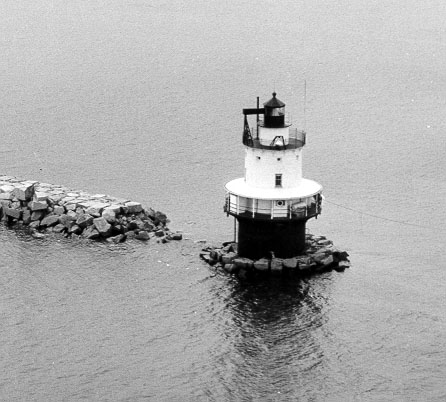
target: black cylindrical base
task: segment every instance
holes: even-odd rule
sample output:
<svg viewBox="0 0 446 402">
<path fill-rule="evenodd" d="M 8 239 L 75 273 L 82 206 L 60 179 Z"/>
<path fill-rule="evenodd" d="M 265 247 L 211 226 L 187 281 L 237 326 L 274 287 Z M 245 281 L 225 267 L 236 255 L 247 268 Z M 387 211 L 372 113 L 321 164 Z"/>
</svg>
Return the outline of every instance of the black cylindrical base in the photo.
<svg viewBox="0 0 446 402">
<path fill-rule="evenodd" d="M 305 248 L 305 227 L 306 221 L 295 221 L 291 220 L 283 221 L 246 219 L 238 218 L 239 225 L 238 236 L 238 255 L 252 259 L 257 259 L 271 256 L 272 251 L 277 258 L 289 258 L 301 254 Z"/>
</svg>

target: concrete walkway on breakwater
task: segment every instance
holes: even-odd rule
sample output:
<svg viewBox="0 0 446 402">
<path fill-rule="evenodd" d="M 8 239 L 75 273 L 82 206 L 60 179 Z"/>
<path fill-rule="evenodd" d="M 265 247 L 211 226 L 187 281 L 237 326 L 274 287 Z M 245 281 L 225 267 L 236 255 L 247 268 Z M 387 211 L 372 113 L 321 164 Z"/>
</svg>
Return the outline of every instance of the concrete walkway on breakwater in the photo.
<svg viewBox="0 0 446 402">
<path fill-rule="evenodd" d="M 120 199 L 101 194 L 91 195 L 83 191 L 75 191 L 63 186 L 18 179 L 12 176 L 0 175 L 0 219 L 7 224 L 18 228 L 29 229 L 34 238 L 42 238 L 47 233 L 59 233 L 67 237 L 79 237 L 98 240 L 105 239 L 110 242 L 120 243 L 130 238 L 146 241 L 152 238 L 164 243 L 169 241 L 182 239 L 182 233 L 172 233 L 167 227 L 168 219 L 164 213 L 148 208 L 144 208 L 141 203 L 135 202 L 125 199 Z"/>
<path fill-rule="evenodd" d="M 311 276 L 320 273 L 335 270 L 340 272 L 350 267 L 350 263 L 348 259 L 348 253 L 333 246 L 332 241 L 327 239 L 323 236 L 317 236 L 310 234 L 306 234 L 306 249 L 304 254 L 296 257 L 285 259 L 273 257 L 254 260 L 238 256 L 237 251 L 237 243 L 228 242 L 217 248 L 211 247 L 204 248 L 200 254 L 201 258 L 210 265 L 243 278 L 254 276 L 269 274 L 294 275 L 304 277 Z"/>
</svg>

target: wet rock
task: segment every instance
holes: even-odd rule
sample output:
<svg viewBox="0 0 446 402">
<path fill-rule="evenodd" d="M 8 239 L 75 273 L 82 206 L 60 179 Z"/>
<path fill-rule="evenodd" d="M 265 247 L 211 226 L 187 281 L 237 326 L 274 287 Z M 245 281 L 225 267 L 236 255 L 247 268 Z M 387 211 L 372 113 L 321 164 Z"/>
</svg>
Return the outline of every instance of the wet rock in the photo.
<svg viewBox="0 0 446 402">
<path fill-rule="evenodd" d="M 150 236 L 148 232 L 146 231 L 139 231 L 135 236 L 136 239 L 146 241 L 150 239 Z"/>
<path fill-rule="evenodd" d="M 221 249 L 213 249 L 210 251 L 210 255 L 212 259 L 218 262 L 221 261 L 222 253 Z"/>
<path fill-rule="evenodd" d="M 229 246 L 229 251 L 232 252 L 236 253 L 237 255 L 238 251 L 238 244 L 236 243 L 231 243 Z"/>
<path fill-rule="evenodd" d="M 348 261 L 349 254 L 348 253 L 348 252 L 335 249 L 333 252 L 333 256 L 336 262 L 337 261 Z"/>
<path fill-rule="evenodd" d="M 127 229 L 130 230 L 139 230 L 138 227 L 138 223 L 134 218 L 133 220 L 127 221 Z"/>
<path fill-rule="evenodd" d="M 43 218 L 40 224 L 43 227 L 50 227 L 56 225 L 58 222 L 59 224 L 59 216 L 57 215 L 47 215 L 47 216 Z"/>
<path fill-rule="evenodd" d="M 232 264 L 236 265 L 238 268 L 251 269 L 253 266 L 253 260 L 246 258 L 242 257 L 238 257 L 233 259 Z"/>
<path fill-rule="evenodd" d="M 121 243 L 125 241 L 126 237 L 124 234 L 119 234 L 119 235 L 112 237 L 108 238 L 114 243 Z"/>
<path fill-rule="evenodd" d="M 38 229 L 40 226 L 40 221 L 33 221 L 28 225 L 29 229 L 33 230 L 34 229 Z"/>
<path fill-rule="evenodd" d="M 75 216 L 73 219 L 73 217 L 66 214 L 62 214 L 64 215 L 60 215 L 59 220 L 60 223 L 64 225 L 65 228 L 69 229 L 73 226 L 75 221 Z"/>
<path fill-rule="evenodd" d="M 283 261 L 283 268 L 290 270 L 292 270 L 296 269 L 298 265 L 298 261 L 297 258 L 293 257 L 295 258 L 291 258 L 285 259 Z"/>
<path fill-rule="evenodd" d="M 182 233 L 178 233 L 179 232 L 175 233 L 171 233 L 169 236 L 169 239 L 177 241 L 182 240 Z"/>
<path fill-rule="evenodd" d="M 135 221 L 137 225 L 138 230 L 146 230 L 146 226 L 145 222 L 142 221 L 139 217 L 135 219 Z"/>
<path fill-rule="evenodd" d="M 160 237 L 161 237 L 165 236 L 165 232 L 162 230 L 159 230 L 155 231 L 155 236 Z"/>
<path fill-rule="evenodd" d="M 206 262 L 211 265 L 215 263 L 215 261 L 210 257 L 210 253 L 208 252 L 200 252 L 200 258 L 204 260 Z"/>
<path fill-rule="evenodd" d="M 272 273 L 279 273 L 282 271 L 283 267 L 283 260 L 278 258 L 272 258 L 271 261 L 270 269 Z"/>
<path fill-rule="evenodd" d="M 350 262 L 348 261 L 341 261 L 336 265 L 335 265 L 333 269 L 337 270 L 335 271 L 341 272 L 345 270 L 345 269 L 350 267 Z"/>
<path fill-rule="evenodd" d="M 233 274 L 239 272 L 240 268 L 240 267 L 235 264 L 225 264 L 223 268 L 225 271 L 231 274 Z"/>
<path fill-rule="evenodd" d="M 84 229 L 88 226 L 92 225 L 93 223 L 93 219 L 94 219 L 91 215 L 87 214 L 81 214 L 76 221 L 76 225 L 77 225 L 83 229 Z"/>
<path fill-rule="evenodd" d="M 115 235 L 120 234 L 124 234 L 126 232 L 125 227 L 119 224 L 117 225 L 112 225 L 112 234 Z"/>
<path fill-rule="evenodd" d="M 256 270 L 258 271 L 265 272 L 269 271 L 270 261 L 267 259 L 263 258 L 256 261 L 254 261 L 253 265 Z"/>
<path fill-rule="evenodd" d="M 331 240 L 323 239 L 322 239 L 318 241 L 317 242 L 318 245 L 327 246 L 333 244 Z"/>
<path fill-rule="evenodd" d="M 154 223 L 149 220 L 145 220 L 143 224 L 143 229 L 148 231 L 152 231 L 155 230 L 156 226 L 155 227 Z M 177 238 L 176 240 L 178 240 Z M 179 240 L 181 240 L 180 238 Z"/>
<path fill-rule="evenodd" d="M 82 234 L 84 238 L 91 239 L 91 240 L 98 239 L 100 236 L 100 234 L 92 225 L 84 230 Z"/>
<path fill-rule="evenodd" d="M 53 231 L 57 233 L 61 233 L 62 232 L 66 229 L 64 225 L 60 223 L 59 223 L 53 227 Z"/>
<path fill-rule="evenodd" d="M 299 263 L 298 268 L 298 272 L 303 275 L 306 275 L 310 273 L 316 265 L 317 264 L 309 262 L 307 263 Z"/>
<path fill-rule="evenodd" d="M 136 233 L 132 230 L 130 230 L 125 233 L 127 237 L 127 239 L 134 239 L 136 235 Z"/>
<path fill-rule="evenodd" d="M 316 263 L 316 265 L 314 268 L 315 272 L 326 272 L 331 270 L 334 264 L 333 256 L 331 255 L 330 255 L 325 258 L 325 259 L 318 263 Z"/>
<path fill-rule="evenodd" d="M 249 274 L 249 271 L 245 269 L 241 268 L 243 269 L 240 269 L 237 273 L 238 278 L 243 279 L 247 279 Z"/>
<path fill-rule="evenodd" d="M 26 209 L 25 208 L 22 212 L 22 218 L 23 222 L 25 225 L 29 225 L 31 222 L 31 214 L 30 210 Z"/>
<path fill-rule="evenodd" d="M 312 255 L 312 259 L 315 263 L 320 264 L 322 264 L 322 261 L 326 259 L 327 255 L 325 252 L 317 252 Z"/>
<path fill-rule="evenodd" d="M 68 233 L 78 235 L 82 233 L 82 229 L 79 225 L 75 224 L 68 230 Z"/>
<path fill-rule="evenodd" d="M 21 218 L 22 212 L 23 211 L 13 208 L 11 208 L 5 207 L 4 210 L 5 217 L 6 216 L 10 218 L 17 219 L 17 220 Z"/>
<path fill-rule="evenodd" d="M 167 216 L 163 213 L 159 211 L 156 211 L 155 213 L 155 217 L 154 217 L 155 222 L 158 222 L 164 225 L 168 222 Z"/>
<path fill-rule="evenodd" d="M 32 237 L 36 239 L 41 239 L 45 238 L 45 235 L 36 231 L 33 231 L 31 234 Z"/>
<path fill-rule="evenodd" d="M 111 230 L 111 226 L 104 218 L 100 217 L 98 218 L 93 219 L 93 223 L 98 232 L 102 235 L 101 236 L 105 237 L 109 234 Z"/>
<path fill-rule="evenodd" d="M 232 262 L 237 256 L 237 254 L 233 252 L 228 252 L 230 253 L 223 254 L 221 260 L 222 263 L 224 264 L 228 264 L 232 263 Z"/>
</svg>

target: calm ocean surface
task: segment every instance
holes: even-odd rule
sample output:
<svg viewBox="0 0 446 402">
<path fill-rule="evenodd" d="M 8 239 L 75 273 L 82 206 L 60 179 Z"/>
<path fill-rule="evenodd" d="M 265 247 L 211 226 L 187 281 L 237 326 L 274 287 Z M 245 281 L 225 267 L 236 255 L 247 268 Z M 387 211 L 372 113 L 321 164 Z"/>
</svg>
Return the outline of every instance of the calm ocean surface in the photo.
<svg viewBox="0 0 446 402">
<path fill-rule="evenodd" d="M 446 159 L 446 2 L 438 0 L 414 1 L 256 1 L 78 0 L 0 1 L 0 173 L 136 200 L 169 214 L 171 229 L 185 232 L 185 241 L 164 245 L 136 243 L 113 245 L 50 238 L 40 241 L 0 226 L 0 400 L 9 401 L 442 401 L 446 400 L 446 207 Z M 304 176 L 321 182 L 326 198 L 322 217 L 307 224 L 312 233 L 325 235 L 351 254 L 352 268 L 344 273 L 329 273 L 304 281 L 245 283 L 215 272 L 199 260 L 200 238 L 214 245 L 233 238 L 233 222 L 223 214 L 224 183 L 243 174 L 242 108 L 255 107 L 256 95 L 266 102 L 274 89 L 286 104 L 296 126 L 306 128 L 309 137 L 304 152 Z M 304 81 L 308 96 L 304 103 Z"/>
</svg>

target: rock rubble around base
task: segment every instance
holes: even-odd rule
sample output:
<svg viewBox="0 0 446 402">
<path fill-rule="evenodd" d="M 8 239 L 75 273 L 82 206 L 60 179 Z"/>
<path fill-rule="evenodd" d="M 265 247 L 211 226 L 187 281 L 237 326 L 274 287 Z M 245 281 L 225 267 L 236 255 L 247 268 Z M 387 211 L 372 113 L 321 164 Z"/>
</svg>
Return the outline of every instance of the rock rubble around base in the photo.
<svg viewBox="0 0 446 402">
<path fill-rule="evenodd" d="M 168 220 L 165 214 L 150 208 L 146 209 L 139 203 L 123 199 L 119 199 L 100 194 L 90 195 L 82 191 L 74 191 L 62 186 L 52 185 L 35 181 L 23 181 L 11 176 L 0 175 L 0 219 L 10 225 L 29 228 L 34 238 L 43 238 L 45 233 L 52 232 L 62 234 L 66 237 L 74 236 L 98 240 L 105 239 L 110 242 L 119 243 L 131 237 L 145 242 L 156 237 L 158 242 L 166 243 L 171 240 L 182 240 L 182 234 L 178 232 L 172 233 L 167 227 Z"/>
<path fill-rule="evenodd" d="M 349 254 L 333 246 L 332 242 L 323 236 L 315 236 L 311 234 L 306 234 L 306 248 L 304 254 L 290 258 L 284 259 L 272 257 L 255 260 L 238 256 L 237 253 L 237 243 L 224 243 L 220 248 L 209 247 L 205 247 L 200 254 L 201 258 L 210 265 L 222 269 L 228 273 L 235 274 L 242 278 L 252 275 L 273 274 L 289 274 L 299 276 L 309 276 L 320 273 L 334 270 L 340 273 L 351 266 L 348 258 Z"/>
</svg>

